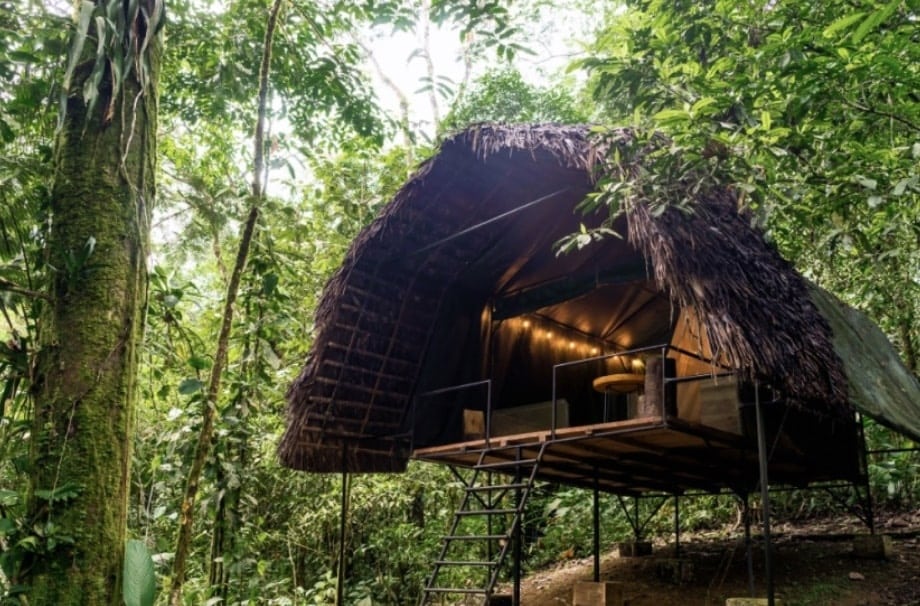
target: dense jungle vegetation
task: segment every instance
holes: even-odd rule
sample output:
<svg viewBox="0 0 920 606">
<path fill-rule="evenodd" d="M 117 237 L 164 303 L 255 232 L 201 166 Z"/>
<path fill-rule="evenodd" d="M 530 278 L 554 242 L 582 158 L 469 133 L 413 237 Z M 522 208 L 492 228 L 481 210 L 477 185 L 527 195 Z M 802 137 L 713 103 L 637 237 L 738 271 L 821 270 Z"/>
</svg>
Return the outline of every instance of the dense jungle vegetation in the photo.
<svg viewBox="0 0 920 606">
<path fill-rule="evenodd" d="M 734 1 L 356 0 L 0 0 L 0 587 L 3 604 L 332 604 L 335 594 L 340 478 L 281 469 L 274 453 L 283 424 L 284 394 L 310 348 L 312 309 L 349 243 L 446 133 L 480 120 L 614 124 L 668 134 L 668 147 L 647 173 L 628 183 L 605 183 L 595 201 L 616 213 L 634 196 L 668 197 L 668 183 L 690 171 L 737 187 L 772 240 L 800 271 L 874 318 L 916 375 L 920 332 L 920 9 L 914 0 Z M 459 492 L 445 469 L 414 463 L 404 476 L 355 476 L 346 535 L 348 604 L 407 604 L 416 600 Z M 591 497 L 583 491 L 544 486 L 528 504 L 526 568 L 539 568 L 565 552 L 590 550 Z M 916 508 L 920 499 L 920 458 L 916 452 L 893 452 L 870 458 L 872 488 L 881 508 Z M 685 528 L 714 526 L 736 516 L 730 497 L 703 497 L 685 506 Z M 835 503 L 817 493 L 779 496 L 780 515 L 812 515 L 831 511 Z M 628 525 L 614 498 L 602 501 L 605 542 L 629 536 Z M 913 443 L 869 422 L 870 448 L 900 449 Z M 653 524 L 670 528 L 667 504 Z"/>
</svg>

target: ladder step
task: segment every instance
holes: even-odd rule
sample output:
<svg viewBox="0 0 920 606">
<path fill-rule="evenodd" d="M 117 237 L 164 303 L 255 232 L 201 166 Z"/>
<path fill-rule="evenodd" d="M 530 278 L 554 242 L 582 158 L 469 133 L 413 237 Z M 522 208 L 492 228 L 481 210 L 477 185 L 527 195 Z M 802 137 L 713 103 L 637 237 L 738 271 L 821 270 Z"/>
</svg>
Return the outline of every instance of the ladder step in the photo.
<svg viewBox="0 0 920 606">
<path fill-rule="evenodd" d="M 475 466 L 475 469 L 483 470 L 484 469 L 492 469 L 514 467 L 520 467 L 529 466 L 537 464 L 537 459 L 523 459 L 519 460 L 510 460 L 492 463 L 479 464 Z"/>
<path fill-rule="evenodd" d="M 439 560 L 434 562 L 435 565 L 442 566 L 459 566 L 494 567 L 498 565 L 497 562 L 487 561 L 461 561 L 443 560 Z"/>
<path fill-rule="evenodd" d="M 455 472 L 458 478 L 465 484 L 465 495 L 460 510 L 456 512 L 448 535 L 442 537 L 441 555 L 433 562 L 433 569 L 427 581 L 420 604 L 426 605 L 438 595 L 456 594 L 484 596 L 486 602 L 492 597 L 499 574 L 512 545 L 512 532 L 521 526 L 524 506 L 534 490 L 534 482 L 547 444 L 541 444 L 537 455 L 533 458 L 515 459 L 501 458 L 496 455 L 496 451 L 504 451 L 510 455 L 519 457 L 525 454 L 519 445 L 481 450 L 472 479 L 468 481 Z M 458 567 L 481 568 L 488 577 L 484 588 L 437 587 L 438 575 L 447 567 Z M 466 517 L 491 515 L 512 516 L 505 519 L 507 526 L 505 534 L 456 534 Z M 471 560 L 451 560 L 449 554 L 454 542 L 471 542 L 487 543 L 488 548 L 497 547 L 496 557 L 493 561 Z M 499 470 L 503 473 L 516 473 L 512 482 L 507 477 L 504 483 L 491 484 L 491 475 L 487 484 L 476 485 L 479 471 Z M 514 508 L 508 508 L 504 499 L 511 490 L 517 490 L 517 499 Z M 469 573 L 480 574 L 475 570 L 468 570 Z"/>
<path fill-rule="evenodd" d="M 517 513 L 517 509 L 479 509 L 477 510 L 463 510 L 455 512 L 457 516 L 470 516 L 493 515 L 508 515 Z"/>
<path fill-rule="evenodd" d="M 471 492 L 496 491 L 518 489 L 528 488 L 529 485 L 525 483 L 513 483 L 511 484 L 479 485 L 475 486 L 468 486 L 466 491 Z"/>
</svg>

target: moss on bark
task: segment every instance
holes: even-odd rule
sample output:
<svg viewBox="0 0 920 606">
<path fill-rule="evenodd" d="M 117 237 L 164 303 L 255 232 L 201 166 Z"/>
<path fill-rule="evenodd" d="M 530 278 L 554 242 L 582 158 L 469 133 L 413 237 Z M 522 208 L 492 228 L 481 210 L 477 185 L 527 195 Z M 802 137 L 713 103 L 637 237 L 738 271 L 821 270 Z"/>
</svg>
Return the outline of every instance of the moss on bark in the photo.
<svg viewBox="0 0 920 606">
<path fill-rule="evenodd" d="M 144 94 L 137 79 L 127 81 L 112 105 L 102 102 L 112 87 L 107 73 L 100 87 L 103 98 L 91 113 L 79 92 L 70 95 L 58 143 L 55 180 L 52 192 L 52 223 L 47 245 L 47 259 L 53 269 L 52 300 L 40 321 L 40 350 L 34 376 L 35 411 L 31 450 L 29 513 L 44 535 L 39 550 L 24 565 L 24 580 L 30 587 L 30 604 L 121 604 L 121 573 L 125 539 L 138 349 L 143 329 L 150 208 L 155 196 L 156 81 L 159 49 L 157 43 L 148 55 L 150 81 Z M 58 491 L 67 486 L 75 496 L 49 500 L 46 490 Z M 83 76 L 75 78 L 72 91 L 82 91 Z"/>
</svg>

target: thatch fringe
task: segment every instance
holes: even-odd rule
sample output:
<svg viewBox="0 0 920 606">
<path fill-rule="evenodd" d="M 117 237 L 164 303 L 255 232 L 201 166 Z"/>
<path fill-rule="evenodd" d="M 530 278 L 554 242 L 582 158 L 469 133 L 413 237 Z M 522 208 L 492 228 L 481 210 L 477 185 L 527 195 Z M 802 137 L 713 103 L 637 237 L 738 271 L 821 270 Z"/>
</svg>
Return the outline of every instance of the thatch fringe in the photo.
<svg viewBox="0 0 920 606">
<path fill-rule="evenodd" d="M 834 352 L 830 327 L 809 298 L 805 281 L 751 226 L 750 216 L 738 211 L 736 198 L 729 189 L 711 191 L 688 212 L 672 207 L 655 217 L 646 204 L 637 204 L 628 213 L 629 237 L 650 263 L 657 286 L 669 292 L 677 307 L 694 309 L 704 325 L 715 359 L 724 359 L 746 379 L 780 381 L 779 387 L 794 405 L 820 413 L 844 414 L 848 412 L 846 379 L 840 361 Z"/>
<path fill-rule="evenodd" d="M 611 145 L 617 144 L 625 147 L 632 144 L 635 138 L 632 130 L 624 128 L 605 130 L 604 137 L 592 137 L 590 128 L 586 126 L 561 126 L 553 124 L 543 124 L 520 128 L 488 123 L 482 123 L 460 133 L 447 141 L 444 145 L 467 145 L 483 162 L 494 154 L 503 153 L 509 156 L 521 151 L 529 152 L 532 158 L 535 150 L 548 151 L 561 166 L 589 171 L 606 163 L 607 153 Z"/>
</svg>

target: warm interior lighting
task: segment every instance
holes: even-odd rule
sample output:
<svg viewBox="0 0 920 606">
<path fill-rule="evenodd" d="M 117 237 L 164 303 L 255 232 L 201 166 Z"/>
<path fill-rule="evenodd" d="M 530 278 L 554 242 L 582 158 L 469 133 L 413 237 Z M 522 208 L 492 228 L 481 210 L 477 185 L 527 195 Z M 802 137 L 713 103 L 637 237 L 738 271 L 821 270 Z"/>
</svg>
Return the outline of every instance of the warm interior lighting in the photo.
<svg viewBox="0 0 920 606">
<path fill-rule="evenodd" d="M 556 331 L 550 328 L 546 328 L 546 324 L 530 317 L 520 316 L 516 319 L 522 329 L 533 332 L 532 338 L 541 339 L 549 342 L 554 349 L 560 349 L 585 355 L 598 356 L 601 352 L 601 348 L 583 340 L 580 335 L 574 335 L 575 331 L 564 330 Z"/>
<path fill-rule="evenodd" d="M 645 365 L 644 361 L 640 358 L 634 358 L 631 362 L 631 366 L 634 373 L 640 374 L 645 372 Z"/>
</svg>

